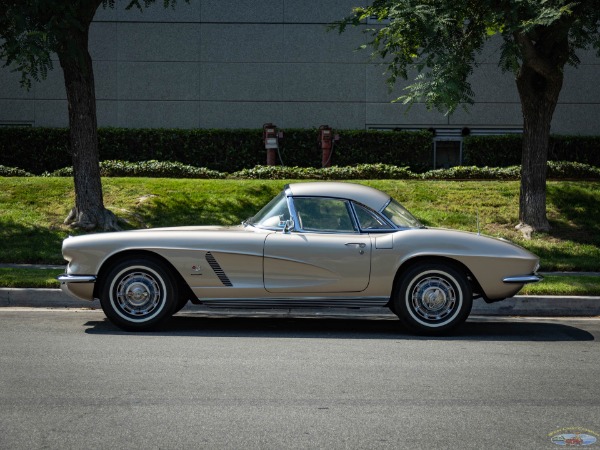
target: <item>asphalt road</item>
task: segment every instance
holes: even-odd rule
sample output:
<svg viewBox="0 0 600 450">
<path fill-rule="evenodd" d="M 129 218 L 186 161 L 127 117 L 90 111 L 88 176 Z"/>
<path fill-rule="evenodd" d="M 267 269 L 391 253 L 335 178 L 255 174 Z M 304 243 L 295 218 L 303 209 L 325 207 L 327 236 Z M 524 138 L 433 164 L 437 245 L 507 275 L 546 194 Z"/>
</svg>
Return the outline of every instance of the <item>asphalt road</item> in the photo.
<svg viewBox="0 0 600 450">
<path fill-rule="evenodd" d="M 454 336 L 439 338 L 414 337 L 402 331 L 396 320 L 370 320 L 318 318 L 206 317 L 189 314 L 179 315 L 159 333 L 124 334 L 105 320 L 101 311 L 70 310 L 29 310 L 2 308 L 0 312 L 0 449 L 76 448 L 183 449 L 389 448 L 432 449 L 557 448 L 550 437 L 576 429 L 599 440 L 589 448 L 600 447 L 600 319 L 549 319 L 473 318 Z"/>
</svg>

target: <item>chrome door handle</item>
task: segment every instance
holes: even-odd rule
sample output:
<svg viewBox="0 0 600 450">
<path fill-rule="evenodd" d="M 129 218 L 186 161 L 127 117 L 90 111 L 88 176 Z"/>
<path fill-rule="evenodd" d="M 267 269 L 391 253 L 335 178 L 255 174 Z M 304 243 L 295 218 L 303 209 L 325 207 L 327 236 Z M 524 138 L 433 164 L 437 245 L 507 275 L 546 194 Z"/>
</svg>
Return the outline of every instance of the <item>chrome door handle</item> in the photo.
<svg viewBox="0 0 600 450">
<path fill-rule="evenodd" d="M 366 244 L 364 243 L 355 243 L 349 242 L 344 244 L 347 246 L 356 246 L 362 249 L 366 247 Z"/>
<path fill-rule="evenodd" d="M 351 247 L 349 246 L 354 246 L 359 249 L 359 254 L 364 256 L 365 252 L 363 249 L 367 246 L 366 245 L 365 243 L 359 243 L 347 242 L 349 243 L 345 243 L 345 246 Z"/>
</svg>

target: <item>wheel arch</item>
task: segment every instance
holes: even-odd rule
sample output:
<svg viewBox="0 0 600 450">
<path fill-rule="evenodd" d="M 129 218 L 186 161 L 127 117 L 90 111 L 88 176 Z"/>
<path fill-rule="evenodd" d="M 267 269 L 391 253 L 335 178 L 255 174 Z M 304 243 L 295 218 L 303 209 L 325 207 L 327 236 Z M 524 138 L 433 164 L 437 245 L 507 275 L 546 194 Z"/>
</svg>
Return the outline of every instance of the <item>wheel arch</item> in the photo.
<svg viewBox="0 0 600 450">
<path fill-rule="evenodd" d="M 103 282 L 105 276 L 112 266 L 122 261 L 135 258 L 150 259 L 163 265 L 171 274 L 176 281 L 180 291 L 180 295 L 188 296 L 188 299 L 195 299 L 196 297 L 189 286 L 185 281 L 181 275 L 167 259 L 158 253 L 149 250 L 135 249 L 130 250 L 126 250 L 113 254 L 102 263 L 98 271 L 97 280 L 94 287 L 93 297 L 98 299 Z"/>
<path fill-rule="evenodd" d="M 484 292 L 475 276 L 464 263 L 450 257 L 434 255 L 423 255 L 421 256 L 416 256 L 404 261 L 397 269 L 393 284 L 390 300 L 393 299 L 404 275 L 409 269 L 418 264 L 430 263 L 433 264 L 446 264 L 465 274 L 473 292 L 473 298 L 477 298 L 484 295 Z"/>
</svg>

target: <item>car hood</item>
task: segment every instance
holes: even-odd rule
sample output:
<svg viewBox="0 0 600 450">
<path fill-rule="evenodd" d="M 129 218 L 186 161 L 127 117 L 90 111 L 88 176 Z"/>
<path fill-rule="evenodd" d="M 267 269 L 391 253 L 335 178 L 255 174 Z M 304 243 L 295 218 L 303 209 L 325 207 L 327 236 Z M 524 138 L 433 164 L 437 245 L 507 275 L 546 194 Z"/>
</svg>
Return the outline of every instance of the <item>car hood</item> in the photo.
<svg viewBox="0 0 600 450">
<path fill-rule="evenodd" d="M 216 236 L 230 235 L 232 233 L 248 233 L 242 225 L 238 226 L 190 226 L 155 228 L 114 232 L 95 233 L 77 236 L 70 236 L 63 241 L 63 255 L 70 249 L 76 248 L 95 247 L 101 247 L 108 251 L 111 246 L 119 246 L 125 249 L 133 245 L 144 246 L 153 245 L 157 243 L 179 245 L 181 242 L 189 239 L 188 234 L 192 234 L 197 238 L 201 236 L 211 237 Z"/>
<path fill-rule="evenodd" d="M 240 231 L 244 231 L 244 228 L 241 224 L 236 226 L 182 226 L 174 227 L 152 228 L 147 229 L 137 230 L 128 231 L 128 233 L 134 233 L 139 232 L 143 233 L 154 232 L 186 232 L 190 231 L 192 232 L 205 231 L 209 232 L 213 231 L 217 232 L 228 231 L 235 232 Z"/>
</svg>

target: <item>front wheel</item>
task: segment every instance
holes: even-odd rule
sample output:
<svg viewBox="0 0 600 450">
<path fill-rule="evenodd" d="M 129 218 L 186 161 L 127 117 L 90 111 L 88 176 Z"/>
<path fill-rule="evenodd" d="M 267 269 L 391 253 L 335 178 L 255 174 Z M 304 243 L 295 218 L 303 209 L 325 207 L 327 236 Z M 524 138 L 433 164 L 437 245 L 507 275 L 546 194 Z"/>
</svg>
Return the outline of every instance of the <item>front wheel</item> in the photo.
<svg viewBox="0 0 600 450">
<path fill-rule="evenodd" d="M 410 268 L 403 276 L 394 294 L 393 302 L 393 310 L 407 327 L 420 334 L 437 335 L 447 332 L 461 324 L 467 319 L 472 307 L 472 290 L 466 275 L 461 271 L 450 265 L 439 263 L 421 263 Z"/>
<path fill-rule="evenodd" d="M 136 259 L 132 260 L 125 260 L 115 265 L 102 280 L 100 300 L 103 311 L 114 324 L 127 331 L 138 331 L 151 329 L 172 315 L 178 303 L 177 285 L 170 272 L 160 263 L 153 260 Z"/>
</svg>

